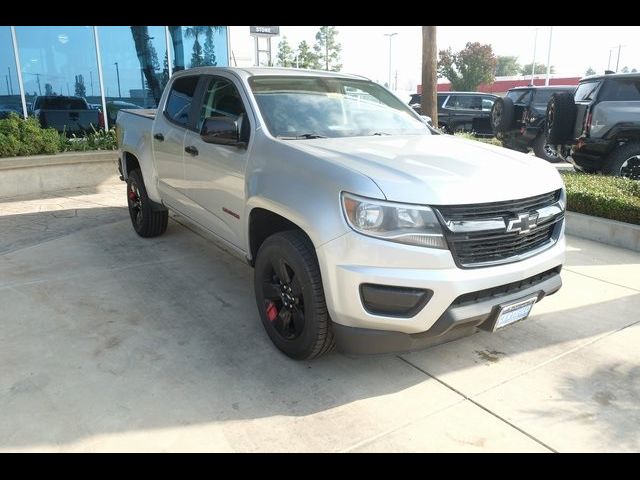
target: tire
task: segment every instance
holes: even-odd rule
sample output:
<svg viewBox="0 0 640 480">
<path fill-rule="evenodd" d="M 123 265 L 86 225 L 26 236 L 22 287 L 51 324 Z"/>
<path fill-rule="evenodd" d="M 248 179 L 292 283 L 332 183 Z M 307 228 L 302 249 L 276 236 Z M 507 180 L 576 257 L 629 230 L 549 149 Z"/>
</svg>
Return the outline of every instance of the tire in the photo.
<svg viewBox="0 0 640 480">
<path fill-rule="evenodd" d="M 555 93 L 548 102 L 546 116 L 546 139 L 548 144 L 555 145 L 560 145 L 570 143 L 573 139 L 573 130 L 576 119 L 576 109 L 573 94 L 567 92 Z"/>
<path fill-rule="evenodd" d="M 620 176 L 630 178 L 636 180 L 640 180 L 640 142 L 637 141 L 624 144 L 612 151 L 608 157 L 605 165 L 602 172 L 606 175 Z"/>
<path fill-rule="evenodd" d="M 135 169 L 128 174 L 127 183 L 127 199 L 130 216 L 133 227 L 137 234 L 145 238 L 158 236 L 162 234 L 166 231 L 168 223 L 168 210 L 156 204 L 148 197 L 142 177 L 142 173 L 139 169 Z"/>
<path fill-rule="evenodd" d="M 310 241 L 301 231 L 292 230 L 277 233 L 267 238 L 261 246 L 256 257 L 254 273 L 254 286 L 257 306 L 265 330 L 276 347 L 286 355 L 297 360 L 309 360 L 320 356 L 330 351 L 334 346 L 335 342 L 326 305 L 320 272 L 315 251 Z"/>
<path fill-rule="evenodd" d="M 503 97 L 496 100 L 491 110 L 490 119 L 491 127 L 494 133 L 502 133 L 513 129 L 514 117 L 514 105 L 512 99 L 507 97 Z"/>
<path fill-rule="evenodd" d="M 547 161 L 551 163 L 558 163 L 562 161 L 562 158 L 552 150 L 550 148 L 546 141 L 545 133 L 541 133 L 533 140 L 532 146 L 534 153 L 537 157 Z"/>
</svg>

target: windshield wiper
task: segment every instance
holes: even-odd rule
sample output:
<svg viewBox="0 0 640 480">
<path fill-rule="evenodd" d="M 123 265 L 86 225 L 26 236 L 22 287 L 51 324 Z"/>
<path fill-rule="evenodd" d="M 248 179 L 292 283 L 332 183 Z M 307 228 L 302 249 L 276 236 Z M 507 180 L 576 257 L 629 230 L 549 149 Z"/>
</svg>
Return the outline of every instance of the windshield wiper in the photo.
<svg viewBox="0 0 640 480">
<path fill-rule="evenodd" d="M 303 134 L 294 136 L 277 136 L 277 138 L 287 140 L 309 139 L 313 139 L 326 138 L 328 137 L 318 134 L 312 133 L 307 133 Z"/>
</svg>

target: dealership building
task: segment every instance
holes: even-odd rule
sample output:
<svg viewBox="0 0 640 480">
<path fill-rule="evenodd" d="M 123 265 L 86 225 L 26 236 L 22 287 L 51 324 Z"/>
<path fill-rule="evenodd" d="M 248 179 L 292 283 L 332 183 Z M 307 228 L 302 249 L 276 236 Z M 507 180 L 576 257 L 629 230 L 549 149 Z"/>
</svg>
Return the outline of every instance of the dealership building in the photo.
<svg viewBox="0 0 640 480">
<path fill-rule="evenodd" d="M 229 33 L 227 26 L 0 26 L 0 112 L 14 111 L 27 117 L 35 97 L 41 95 L 75 95 L 84 97 L 92 107 L 104 111 L 111 105 L 125 106 L 129 104 L 147 108 L 156 107 L 164 87 L 173 72 L 193 67 L 213 65 L 226 66 L 230 63 Z"/>
</svg>

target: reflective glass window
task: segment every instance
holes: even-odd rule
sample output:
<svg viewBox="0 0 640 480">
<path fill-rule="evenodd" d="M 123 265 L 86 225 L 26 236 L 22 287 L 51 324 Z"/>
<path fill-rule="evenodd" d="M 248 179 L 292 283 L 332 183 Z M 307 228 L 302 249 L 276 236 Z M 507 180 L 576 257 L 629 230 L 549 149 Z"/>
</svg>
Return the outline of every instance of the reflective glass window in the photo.
<svg viewBox="0 0 640 480">
<path fill-rule="evenodd" d="M 122 109 L 156 108 L 169 77 L 166 45 L 165 30 L 164 26 L 99 26 L 99 31 L 101 56 L 107 108 L 107 115 L 110 125 L 114 124 L 118 111 Z"/>
<path fill-rule="evenodd" d="M 12 112 L 15 112 L 22 117 L 22 106 L 20 96 L 20 92 L 15 61 L 12 41 L 10 27 L 6 26 L 0 26 L 0 119 L 5 118 Z"/>
<path fill-rule="evenodd" d="M 35 96 L 75 96 L 85 98 L 91 107 L 97 108 L 101 103 L 101 96 L 93 31 L 92 26 L 15 26 L 26 99 L 29 108 L 32 109 Z"/>
<path fill-rule="evenodd" d="M 223 26 L 169 26 L 173 63 L 173 71 L 177 71 L 202 66 L 228 66 L 227 27 Z"/>
</svg>

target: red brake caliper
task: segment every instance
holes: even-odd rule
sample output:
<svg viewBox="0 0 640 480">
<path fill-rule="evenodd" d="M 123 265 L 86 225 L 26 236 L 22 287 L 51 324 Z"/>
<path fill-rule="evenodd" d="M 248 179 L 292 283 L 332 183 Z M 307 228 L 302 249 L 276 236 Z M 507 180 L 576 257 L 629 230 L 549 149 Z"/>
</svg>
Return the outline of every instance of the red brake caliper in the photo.
<svg viewBox="0 0 640 480">
<path fill-rule="evenodd" d="M 128 194 L 129 198 L 131 201 L 135 201 L 137 200 L 137 196 L 136 192 L 132 189 L 130 189 Z"/>
<path fill-rule="evenodd" d="M 276 306 L 275 305 L 272 301 L 269 301 L 267 305 L 266 311 L 268 319 L 272 322 L 276 319 L 278 315 L 278 311 Z"/>
</svg>

